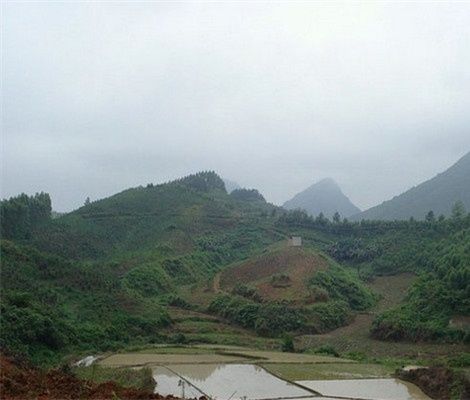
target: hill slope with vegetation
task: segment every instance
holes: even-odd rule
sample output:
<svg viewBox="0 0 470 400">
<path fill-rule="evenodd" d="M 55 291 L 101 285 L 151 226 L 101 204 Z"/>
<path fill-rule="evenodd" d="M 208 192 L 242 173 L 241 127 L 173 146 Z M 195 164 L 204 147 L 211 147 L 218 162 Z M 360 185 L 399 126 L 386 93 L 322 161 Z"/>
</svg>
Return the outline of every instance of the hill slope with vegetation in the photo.
<svg viewBox="0 0 470 400">
<path fill-rule="evenodd" d="M 389 340 L 432 340 L 467 341 L 464 330 L 448 325 L 452 319 L 468 316 L 468 236 L 470 217 L 459 214 L 450 219 L 437 219 L 430 215 L 425 221 L 370 221 L 355 223 L 337 218 L 331 221 L 321 215 L 314 218 L 298 210 L 288 212 L 267 203 L 256 190 L 239 189 L 228 195 L 221 180 L 214 172 L 204 172 L 164 184 L 134 188 L 86 205 L 71 213 L 52 219 L 49 196 L 45 194 L 30 197 L 23 195 L 1 202 L 2 223 L 1 264 L 1 347 L 27 355 L 35 362 L 55 362 L 68 352 L 104 351 L 133 344 L 172 341 L 172 322 L 168 309 L 194 309 L 201 313 L 208 313 L 265 336 L 279 336 L 288 333 L 322 333 L 346 324 L 354 313 L 369 309 L 377 299 L 367 286 L 368 279 L 410 271 L 419 275 L 418 281 L 401 307 L 379 316 L 373 330 L 374 336 Z M 292 235 L 302 236 L 304 247 L 297 249 L 279 245 Z M 201 304 L 184 294 L 201 287 L 208 302 Z M 428 289 L 439 290 L 436 294 L 444 306 L 438 310 L 437 303 L 427 303 Z M 220 276 L 221 291 L 207 291 L 208 284 Z M 420 315 L 414 322 L 409 316 Z"/>
<path fill-rule="evenodd" d="M 357 220 L 383 220 L 408 219 L 412 217 L 416 219 L 424 219 L 428 212 L 432 211 L 435 216 L 441 215 L 450 216 L 454 205 L 459 202 L 468 210 L 470 210 L 470 153 L 467 154 L 445 171 L 439 174 L 433 178 L 379 205 L 353 216 L 352 219 Z"/>
</svg>

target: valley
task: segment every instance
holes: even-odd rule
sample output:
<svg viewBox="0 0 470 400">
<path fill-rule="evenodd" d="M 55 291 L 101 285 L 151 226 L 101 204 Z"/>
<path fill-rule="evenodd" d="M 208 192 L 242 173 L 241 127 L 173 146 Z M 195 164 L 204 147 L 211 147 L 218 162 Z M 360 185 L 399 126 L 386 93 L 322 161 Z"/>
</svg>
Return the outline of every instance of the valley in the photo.
<svg viewBox="0 0 470 400">
<path fill-rule="evenodd" d="M 157 368 L 166 383 L 167 394 L 180 395 L 174 384 L 186 374 L 179 366 L 197 371 L 207 367 L 207 379 L 224 369 L 230 377 L 253 367 L 266 379 L 285 379 L 313 396 L 335 396 L 325 385 L 325 393 L 303 386 L 302 382 L 357 379 L 386 379 L 391 386 L 402 366 L 416 365 L 426 369 L 438 365 L 453 373 L 444 384 L 464 394 L 468 369 L 468 304 L 470 240 L 470 220 L 468 215 L 432 221 L 353 221 L 313 217 L 300 210 L 288 211 L 266 202 L 256 190 L 237 189 L 228 195 L 220 176 L 206 171 L 164 184 L 133 188 L 90 204 L 52 220 L 47 195 L 13 198 L 2 203 L 2 212 L 9 220 L 20 204 L 26 212 L 24 222 L 2 227 L 2 283 L 1 348 L 42 368 L 54 368 L 91 355 L 100 358 L 93 366 L 72 369 L 79 378 L 103 383 L 110 379 L 145 391 L 155 379 L 148 371 Z M 409 399 L 423 399 L 436 393 L 421 382 L 423 393 Z M 359 398 L 351 385 L 349 397 L 337 392 L 340 398 Z M 301 245 L 293 245 L 292 236 L 301 237 Z M 213 397 L 222 396 L 210 382 Z M 396 384 L 407 393 L 404 379 Z M 372 390 L 374 383 L 358 390 Z M 226 382 L 223 374 L 215 381 Z"/>
</svg>

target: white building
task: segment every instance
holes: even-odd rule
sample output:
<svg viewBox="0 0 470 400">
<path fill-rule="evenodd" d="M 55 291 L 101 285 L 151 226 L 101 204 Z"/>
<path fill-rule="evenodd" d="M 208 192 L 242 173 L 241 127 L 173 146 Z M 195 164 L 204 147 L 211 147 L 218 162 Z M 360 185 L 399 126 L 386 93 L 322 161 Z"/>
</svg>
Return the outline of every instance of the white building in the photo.
<svg viewBox="0 0 470 400">
<path fill-rule="evenodd" d="M 289 245 L 292 246 L 298 247 L 302 246 L 302 238 L 299 236 L 291 236 L 289 240 L 288 241 Z"/>
</svg>

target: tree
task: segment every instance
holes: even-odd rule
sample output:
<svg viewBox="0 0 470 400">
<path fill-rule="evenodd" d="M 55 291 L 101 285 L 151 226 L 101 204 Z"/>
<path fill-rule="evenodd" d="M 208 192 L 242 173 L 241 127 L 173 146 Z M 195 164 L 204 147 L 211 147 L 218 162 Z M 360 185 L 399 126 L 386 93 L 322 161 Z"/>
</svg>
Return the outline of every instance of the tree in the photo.
<svg viewBox="0 0 470 400">
<path fill-rule="evenodd" d="M 453 205 L 452 210 L 452 214 L 451 212 L 452 219 L 457 220 L 458 220 L 462 219 L 466 212 L 465 207 L 462 201 L 459 200 Z"/>
<path fill-rule="evenodd" d="M 324 216 L 323 212 L 320 212 L 316 218 L 315 221 L 318 225 L 323 226 L 327 225 L 328 223 L 328 219 Z"/>
<path fill-rule="evenodd" d="M 336 211 L 333 216 L 333 222 L 337 224 L 339 224 L 341 222 L 341 218 L 339 213 Z"/>
<path fill-rule="evenodd" d="M 426 215 L 425 220 L 430 223 L 435 221 L 435 216 L 433 211 L 431 209 Z"/>
<path fill-rule="evenodd" d="M 90 198 L 88 197 L 85 199 L 84 206 L 87 206 L 91 204 Z"/>
<path fill-rule="evenodd" d="M 11 239 L 26 239 L 30 237 L 33 230 L 50 219 L 52 210 L 51 205 L 51 200 L 49 194 L 41 192 L 31 196 L 23 194 L 0 202 L 0 218 L 1 222 L 0 227 L 1 237 Z"/>
</svg>

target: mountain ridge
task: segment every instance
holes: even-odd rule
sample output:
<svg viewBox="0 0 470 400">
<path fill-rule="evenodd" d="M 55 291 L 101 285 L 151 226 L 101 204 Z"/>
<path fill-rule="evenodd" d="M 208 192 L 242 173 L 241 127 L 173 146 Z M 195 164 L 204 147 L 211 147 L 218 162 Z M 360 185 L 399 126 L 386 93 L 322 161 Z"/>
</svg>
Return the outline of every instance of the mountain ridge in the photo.
<svg viewBox="0 0 470 400">
<path fill-rule="evenodd" d="M 348 197 L 344 194 L 338 184 L 331 178 L 327 177 L 313 184 L 301 192 L 297 193 L 294 197 L 283 204 L 283 207 L 289 210 L 296 209 L 302 209 L 312 216 L 316 216 L 322 213 L 328 217 L 332 217 L 336 211 L 343 217 L 348 217 L 357 213 L 361 210 L 352 203 Z"/>
<path fill-rule="evenodd" d="M 407 219 L 412 217 L 416 219 L 424 219 L 427 212 L 432 211 L 436 216 L 442 214 L 446 216 L 450 216 L 453 205 L 458 201 L 461 201 L 467 209 L 470 209 L 470 152 L 468 152 L 463 156 L 449 168 L 435 176 L 380 204 L 350 217 L 354 220 L 369 219 L 387 220 L 400 219 Z"/>
</svg>

